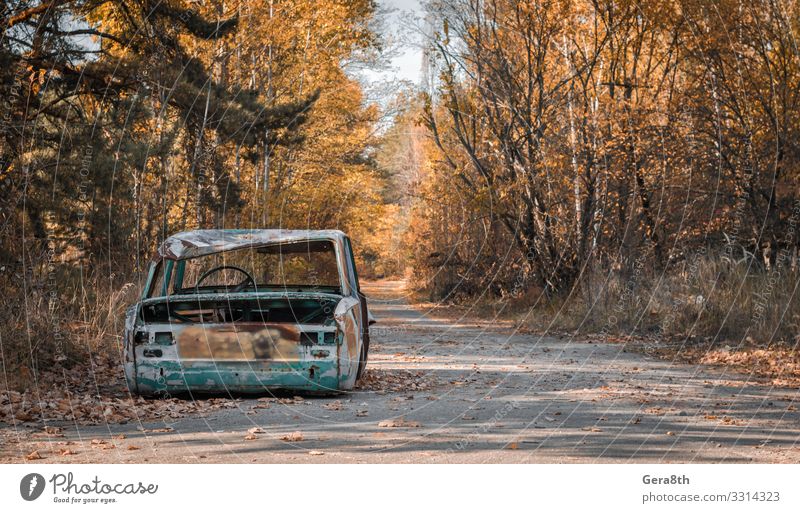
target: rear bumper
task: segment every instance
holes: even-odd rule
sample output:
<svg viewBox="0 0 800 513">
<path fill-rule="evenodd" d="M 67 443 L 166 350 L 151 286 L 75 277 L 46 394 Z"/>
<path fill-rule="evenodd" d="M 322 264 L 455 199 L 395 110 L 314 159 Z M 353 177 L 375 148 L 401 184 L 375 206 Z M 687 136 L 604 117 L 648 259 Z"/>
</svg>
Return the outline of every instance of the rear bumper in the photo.
<svg viewBox="0 0 800 513">
<path fill-rule="evenodd" d="M 149 396 L 163 394 L 210 393 L 262 393 L 269 390 L 283 389 L 321 393 L 335 393 L 352 388 L 354 382 L 341 369 L 342 338 L 336 327 L 298 325 L 289 327 L 262 325 L 247 326 L 215 325 L 174 325 L 151 323 L 126 333 L 126 351 L 125 374 L 131 392 Z M 137 344 L 132 334 L 134 330 L 144 333 L 144 340 Z M 281 333 L 289 333 L 291 340 L 282 337 Z M 303 333 L 303 343 L 298 342 Z"/>
<path fill-rule="evenodd" d="M 259 393 L 272 390 L 294 390 L 321 393 L 337 393 L 342 391 L 339 380 L 339 371 L 336 359 L 327 360 L 280 362 L 256 361 L 238 361 L 234 362 L 216 361 L 189 361 L 161 360 L 149 362 L 140 362 L 132 384 L 138 393 L 144 395 L 200 393 Z"/>
</svg>

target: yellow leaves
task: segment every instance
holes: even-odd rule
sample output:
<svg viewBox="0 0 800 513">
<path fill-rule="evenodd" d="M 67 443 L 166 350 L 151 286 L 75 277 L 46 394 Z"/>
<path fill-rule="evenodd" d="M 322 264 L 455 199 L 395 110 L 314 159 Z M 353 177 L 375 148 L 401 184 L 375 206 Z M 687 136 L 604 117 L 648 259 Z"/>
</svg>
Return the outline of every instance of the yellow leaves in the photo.
<svg viewBox="0 0 800 513">
<path fill-rule="evenodd" d="M 25 456 L 25 459 L 29 461 L 44 459 L 40 454 L 39 451 L 33 451 Z"/>
<path fill-rule="evenodd" d="M 410 421 L 401 416 L 397 418 L 385 420 L 378 423 L 378 427 L 385 428 L 418 428 L 422 425 L 417 421 Z"/>
<path fill-rule="evenodd" d="M 303 441 L 305 437 L 302 432 L 297 431 L 281 436 L 280 439 L 288 442 L 298 442 Z"/>
</svg>

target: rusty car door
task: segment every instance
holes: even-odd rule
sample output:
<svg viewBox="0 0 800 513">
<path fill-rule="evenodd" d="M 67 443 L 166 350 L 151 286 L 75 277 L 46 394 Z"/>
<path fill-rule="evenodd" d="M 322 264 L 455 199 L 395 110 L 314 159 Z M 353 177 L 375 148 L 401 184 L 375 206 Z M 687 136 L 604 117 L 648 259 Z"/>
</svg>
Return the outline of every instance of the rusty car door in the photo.
<svg viewBox="0 0 800 513">
<path fill-rule="evenodd" d="M 362 340 L 362 347 L 361 360 L 357 375 L 357 379 L 361 377 L 367 362 L 369 347 L 369 315 L 366 297 L 360 288 L 356 266 L 350 238 L 346 236 L 345 241 L 345 251 L 348 271 L 353 289 L 356 294 L 360 304 L 359 328 L 361 332 Z"/>
</svg>

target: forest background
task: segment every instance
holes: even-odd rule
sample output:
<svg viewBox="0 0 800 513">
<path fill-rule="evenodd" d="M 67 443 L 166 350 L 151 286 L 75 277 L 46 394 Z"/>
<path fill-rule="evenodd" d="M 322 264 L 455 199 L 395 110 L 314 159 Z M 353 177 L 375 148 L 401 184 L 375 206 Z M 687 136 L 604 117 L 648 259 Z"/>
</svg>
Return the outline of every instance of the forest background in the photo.
<svg viewBox="0 0 800 513">
<path fill-rule="evenodd" d="M 519 322 L 542 332 L 556 330 L 649 338 L 664 345 L 774 349 L 797 360 L 800 325 L 798 252 L 800 213 L 800 3 L 792 0 L 540 0 L 431 0 L 424 3 L 424 16 L 408 24 L 422 42 L 422 82 L 388 89 L 375 99 L 358 72 L 384 65 L 393 43 L 385 37 L 386 13 L 372 0 L 8 0 L 0 13 L 0 232 L 0 353 L 7 387 L 25 388 L 45 369 L 67 368 L 119 347 L 123 310 L 140 292 L 143 274 L 159 243 L 173 232 L 198 228 L 339 228 L 353 237 L 362 276 L 404 278 L 415 292 L 435 303 L 468 305 L 475 312 L 517 316 Z"/>
</svg>

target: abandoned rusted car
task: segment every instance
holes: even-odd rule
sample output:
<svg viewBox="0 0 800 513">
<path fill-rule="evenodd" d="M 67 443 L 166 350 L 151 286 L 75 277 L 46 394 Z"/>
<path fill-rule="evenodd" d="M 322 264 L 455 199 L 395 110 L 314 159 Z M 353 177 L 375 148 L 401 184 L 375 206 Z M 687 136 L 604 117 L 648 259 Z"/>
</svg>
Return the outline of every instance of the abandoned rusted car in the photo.
<svg viewBox="0 0 800 513">
<path fill-rule="evenodd" d="M 129 390 L 144 396 L 195 393 L 255 393 L 278 389 L 326 393 L 335 393 L 352 389 L 367 365 L 370 319 L 366 299 L 360 290 L 350 239 L 339 230 L 304 231 L 298 230 L 200 230 L 175 234 L 164 241 L 151 265 L 140 301 L 127 311 L 124 338 L 124 367 Z"/>
</svg>

